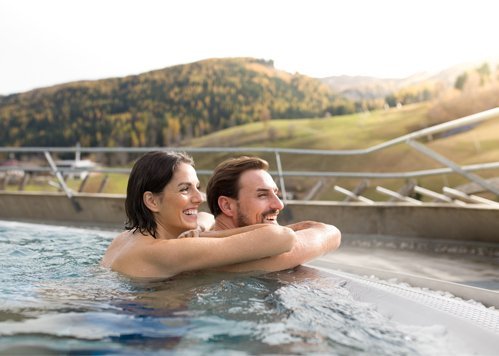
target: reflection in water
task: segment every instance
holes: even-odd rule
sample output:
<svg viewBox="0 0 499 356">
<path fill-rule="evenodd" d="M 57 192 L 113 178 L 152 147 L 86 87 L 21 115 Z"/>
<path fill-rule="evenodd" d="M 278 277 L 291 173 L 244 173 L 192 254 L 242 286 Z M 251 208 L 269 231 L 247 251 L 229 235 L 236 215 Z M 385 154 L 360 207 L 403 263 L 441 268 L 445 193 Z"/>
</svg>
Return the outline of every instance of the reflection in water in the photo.
<svg viewBox="0 0 499 356">
<path fill-rule="evenodd" d="M 139 282 L 130 280 L 98 266 L 102 254 L 115 233 L 24 224 L 0 222 L 0 258 L 5 272 L 0 277 L 0 352 L 62 352 L 103 353 L 107 352 L 146 353 L 172 352 L 198 354 L 235 351 L 244 354 L 353 354 L 439 354 L 448 353 L 444 329 L 411 327 L 396 324 L 377 312 L 373 305 L 356 301 L 345 287 L 343 279 L 306 267 L 277 273 L 263 274 L 192 273 L 160 282 Z"/>
</svg>

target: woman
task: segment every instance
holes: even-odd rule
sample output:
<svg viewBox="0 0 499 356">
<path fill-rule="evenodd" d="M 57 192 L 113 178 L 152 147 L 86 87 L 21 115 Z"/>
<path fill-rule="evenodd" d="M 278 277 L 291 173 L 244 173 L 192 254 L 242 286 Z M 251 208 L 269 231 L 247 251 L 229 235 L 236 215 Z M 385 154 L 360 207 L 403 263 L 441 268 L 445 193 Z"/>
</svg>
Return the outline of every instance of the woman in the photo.
<svg viewBox="0 0 499 356">
<path fill-rule="evenodd" d="M 192 159 L 185 154 L 172 152 L 157 151 L 146 154 L 137 160 L 129 177 L 125 207 L 128 220 L 125 231 L 116 237 L 109 246 L 102 260 L 101 265 L 132 277 L 167 278 L 183 272 L 217 267 L 269 257 L 290 251 L 294 244 L 295 234 L 290 228 L 277 225 L 260 224 L 237 229 L 212 232 L 211 237 L 189 238 L 178 238 L 184 231 L 196 229 L 204 230 L 213 224 L 213 217 L 209 214 L 198 212 L 198 208 L 203 201 Z"/>
</svg>

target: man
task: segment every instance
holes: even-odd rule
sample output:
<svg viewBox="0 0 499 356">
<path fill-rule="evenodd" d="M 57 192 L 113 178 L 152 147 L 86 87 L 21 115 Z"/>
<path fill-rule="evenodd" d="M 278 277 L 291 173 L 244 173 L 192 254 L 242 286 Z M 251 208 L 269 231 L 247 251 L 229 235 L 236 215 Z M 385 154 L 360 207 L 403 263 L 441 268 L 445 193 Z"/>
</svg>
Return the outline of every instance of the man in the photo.
<svg viewBox="0 0 499 356">
<path fill-rule="evenodd" d="M 284 206 L 278 195 L 278 189 L 274 181 L 268 172 L 268 163 L 264 160 L 257 157 L 242 156 L 238 158 L 228 159 L 217 166 L 207 185 L 207 201 L 211 212 L 215 217 L 215 224 L 213 230 L 223 230 L 263 223 L 272 224 L 278 224 L 277 219 L 280 212 Z M 338 248 L 341 241 L 341 233 L 335 226 L 312 221 L 305 221 L 288 225 L 296 234 L 295 242 L 291 251 L 275 256 L 237 264 L 223 268 L 224 270 L 241 272 L 255 270 L 276 271 L 295 267 Z"/>
</svg>

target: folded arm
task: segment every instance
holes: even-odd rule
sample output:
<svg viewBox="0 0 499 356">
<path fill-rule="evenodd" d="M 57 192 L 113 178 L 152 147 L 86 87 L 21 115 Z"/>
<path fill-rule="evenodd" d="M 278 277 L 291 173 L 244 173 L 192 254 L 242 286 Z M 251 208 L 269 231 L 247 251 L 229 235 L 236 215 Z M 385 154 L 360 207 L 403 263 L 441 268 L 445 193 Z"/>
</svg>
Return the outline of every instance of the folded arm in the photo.
<svg viewBox="0 0 499 356">
<path fill-rule="evenodd" d="M 248 262 L 240 263 L 220 268 L 220 270 L 234 272 L 263 271 L 272 272 L 292 268 L 321 256 L 338 248 L 341 242 L 341 233 L 335 226 L 311 221 L 301 222 L 287 226 L 295 231 L 295 242 L 291 251 L 280 254 L 276 256 L 272 256 Z"/>
<path fill-rule="evenodd" d="M 231 230 L 216 232 L 203 232 L 202 235 L 228 235 L 221 238 L 208 237 L 162 240 L 148 239 L 142 244 L 136 245 L 131 253 L 122 261 L 122 268 L 112 268 L 134 277 L 166 278 L 183 272 L 221 267 L 222 266 L 260 259 L 290 251 L 294 244 L 294 232 L 288 227 L 263 224 L 245 228 L 237 229 L 231 235 Z M 131 265 L 130 260 L 136 262 Z"/>
<path fill-rule="evenodd" d="M 191 230 L 188 230 L 179 235 L 178 238 L 194 238 L 199 237 L 222 238 L 237 235 L 241 233 L 245 233 L 247 232 L 254 231 L 263 227 L 270 226 L 267 224 L 256 224 L 252 225 L 248 225 L 248 226 L 229 229 L 217 230 L 205 229 L 199 228 Z M 293 228 L 289 227 L 290 228 L 293 230 Z"/>
</svg>

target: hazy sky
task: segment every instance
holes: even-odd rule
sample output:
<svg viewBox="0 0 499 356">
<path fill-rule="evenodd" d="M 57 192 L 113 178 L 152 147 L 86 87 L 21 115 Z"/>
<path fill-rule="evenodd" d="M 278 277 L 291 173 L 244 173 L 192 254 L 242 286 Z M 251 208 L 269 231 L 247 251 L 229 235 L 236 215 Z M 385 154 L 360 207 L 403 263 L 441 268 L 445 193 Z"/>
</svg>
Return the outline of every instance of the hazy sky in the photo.
<svg viewBox="0 0 499 356">
<path fill-rule="evenodd" d="M 420 71 L 437 71 L 455 64 L 489 58 L 499 58 L 499 1 L 492 0 L 219 0 L 0 0 L 0 94 L 8 94 L 75 80 L 94 79 L 129 75 L 214 57 L 236 57 L 247 56 L 274 60 L 275 68 L 316 77 L 336 75 L 367 75 L 381 77 L 405 77 Z"/>
</svg>

